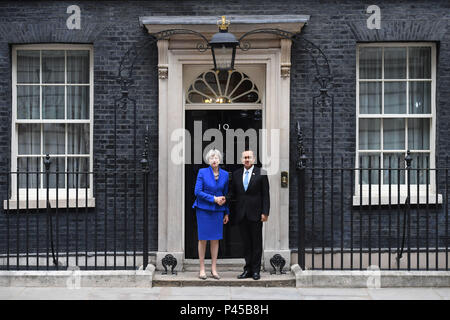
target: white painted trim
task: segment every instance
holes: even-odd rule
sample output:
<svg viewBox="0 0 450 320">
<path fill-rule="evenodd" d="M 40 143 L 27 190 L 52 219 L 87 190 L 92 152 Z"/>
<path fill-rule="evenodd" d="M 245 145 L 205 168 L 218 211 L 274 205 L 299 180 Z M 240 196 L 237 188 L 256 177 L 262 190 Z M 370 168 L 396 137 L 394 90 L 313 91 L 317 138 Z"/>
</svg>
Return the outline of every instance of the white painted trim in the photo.
<svg viewBox="0 0 450 320">
<path fill-rule="evenodd" d="M 378 47 L 382 46 L 397 47 L 406 47 L 404 46 L 413 47 L 418 47 L 429 46 L 434 43 L 428 42 L 404 42 L 398 41 L 400 42 L 380 42 L 364 43 L 360 43 L 356 45 L 359 47 Z"/>
<path fill-rule="evenodd" d="M 222 92 L 222 87 L 217 73 L 212 70 L 211 65 L 207 65 L 203 66 L 195 66 L 193 70 L 186 70 L 185 75 L 186 79 L 183 79 L 183 84 L 185 88 L 184 99 L 186 107 L 206 104 L 207 105 L 214 105 L 218 106 L 223 105 L 228 106 L 241 105 L 240 109 L 244 108 L 247 109 L 247 106 L 258 105 L 263 105 L 259 102 L 251 103 L 246 103 L 232 102 L 235 100 L 250 92 L 255 92 L 258 96 L 258 101 L 261 101 L 261 94 L 264 84 L 260 77 L 256 76 L 254 70 L 249 69 L 249 66 L 242 66 L 239 68 L 235 68 L 232 72 L 227 74 L 227 82 L 225 88 L 225 92 Z M 194 93 L 202 96 L 205 98 L 210 98 L 215 99 L 223 97 L 231 101 L 230 103 L 196 103 L 189 100 L 189 93 Z M 234 97 L 234 92 L 239 88 L 244 81 L 248 81 L 252 83 L 252 88 Z M 214 75 L 217 88 L 217 92 L 208 82 L 206 79 L 206 74 Z M 233 74 L 239 74 L 241 78 L 239 82 L 232 87 L 230 87 L 230 80 Z M 208 93 L 196 86 L 197 82 L 202 82 L 207 88 Z"/>
<path fill-rule="evenodd" d="M 23 119 L 19 119 L 14 122 L 17 124 L 43 124 L 67 123 L 72 124 L 72 123 L 77 124 L 81 124 L 85 123 L 88 124 L 92 122 L 89 120 L 82 120 L 76 119 L 72 120 L 56 119 L 32 120 Z"/>
<path fill-rule="evenodd" d="M 11 135 L 11 172 L 17 172 L 18 143 L 17 128 L 16 124 L 31 123 L 39 124 L 52 123 L 72 123 L 79 124 L 86 123 L 90 124 L 89 150 L 89 154 L 77 155 L 67 154 L 67 140 L 65 144 L 66 151 L 64 155 L 52 155 L 52 157 L 89 157 L 89 171 L 93 172 L 93 146 L 94 112 L 94 66 L 93 46 L 81 44 L 30 44 L 28 45 L 14 45 L 12 48 L 12 102 Z M 67 107 L 66 90 L 65 91 L 65 98 L 64 119 L 53 119 L 37 120 L 17 119 L 17 50 L 88 50 L 90 55 L 89 59 L 89 84 L 67 84 L 67 73 L 64 74 L 65 79 L 63 84 L 42 83 L 42 68 L 40 67 L 40 74 L 39 84 L 22 84 L 25 85 L 39 85 L 40 89 L 40 118 L 42 118 L 42 87 L 47 85 L 70 86 L 90 86 L 89 95 L 89 120 L 83 119 L 66 120 Z M 17 207 L 17 192 L 17 183 L 15 175 L 11 176 L 11 199 L 4 201 L 4 208 L 10 208 Z M 93 174 L 89 175 L 88 202 L 88 206 L 95 206 L 95 200 L 93 197 Z M 37 207 L 36 200 L 36 190 L 33 188 L 29 190 L 29 208 Z M 26 189 L 19 189 L 19 209 L 26 208 L 26 204 L 22 205 L 22 201 L 21 197 L 26 193 Z M 67 192 L 66 188 L 59 188 L 58 198 L 60 194 L 63 200 L 66 196 Z M 43 140 L 42 127 L 41 127 L 41 155 L 32 155 L 32 157 L 42 157 Z M 50 201 L 52 204 L 52 195 L 55 195 L 54 203 L 56 200 L 56 189 L 50 188 Z M 69 188 L 69 204 L 75 201 L 76 195 L 71 198 L 72 192 Z M 40 200 L 45 198 L 45 194 L 42 199 L 41 193 L 46 189 L 41 188 L 39 192 L 40 196 Z M 67 71 L 67 60 L 65 51 L 65 68 Z M 85 194 L 85 189 L 79 189 L 79 193 Z M 40 56 L 40 66 L 42 65 L 42 53 Z M 67 161 L 65 161 L 65 167 L 67 171 Z M 58 200 L 61 204 L 61 209 L 63 207 L 59 198 Z M 21 158 L 27 155 L 20 155 Z M 41 160 L 41 169 L 43 168 Z M 64 184 L 67 185 L 67 180 Z M 38 207 L 41 208 L 41 203 Z"/>
<path fill-rule="evenodd" d="M 35 44 L 15 45 L 14 44 L 13 49 L 27 50 L 93 50 L 93 46 L 92 45 L 82 44 L 63 44 L 47 43 L 45 44 Z"/>
<path fill-rule="evenodd" d="M 185 105 L 185 110 L 244 110 L 261 110 L 263 109 L 262 104 L 208 104 L 202 104 L 196 105 L 189 104 Z"/>
<path fill-rule="evenodd" d="M 405 204 L 408 192 L 407 185 L 401 184 L 402 185 L 392 184 L 390 190 L 388 185 L 382 185 L 379 191 L 379 185 L 373 184 L 369 190 L 369 185 L 362 185 L 361 189 L 359 184 L 353 196 L 353 206 L 359 206 L 361 202 L 363 206 L 370 205 L 376 205 L 380 204 L 379 200 L 381 197 L 381 205 L 395 205 L 399 204 L 401 205 Z M 424 184 L 417 185 L 412 183 L 410 186 L 410 204 L 442 204 L 443 198 L 442 194 L 436 194 L 432 187 L 428 187 Z"/>
<path fill-rule="evenodd" d="M 159 62 L 166 58 L 160 56 L 166 54 L 168 63 L 168 78 L 159 78 L 159 153 L 158 222 L 158 257 L 163 257 L 167 252 L 179 256 L 178 264 L 182 266 L 184 257 L 185 226 L 184 219 L 184 164 L 173 164 L 170 159 L 172 147 L 177 143 L 170 141 L 170 135 L 174 129 L 185 127 L 184 121 L 185 117 L 184 98 L 185 86 L 183 85 L 184 71 L 183 66 L 212 65 L 210 52 L 200 53 L 196 50 L 169 50 L 170 46 L 163 46 L 158 44 Z M 236 57 L 236 66 L 243 65 L 265 65 L 265 93 L 263 97 L 263 127 L 270 129 L 278 129 L 282 132 L 277 145 L 280 145 L 279 173 L 268 176 L 271 190 L 271 214 L 268 222 L 263 225 L 264 250 L 282 252 L 289 249 L 289 189 L 280 187 L 280 171 L 289 171 L 289 131 L 290 97 L 289 93 L 290 83 L 289 78 L 281 78 L 281 49 L 267 48 L 265 49 L 256 49 L 245 52 L 238 50 Z M 270 146 L 270 142 L 266 139 L 264 148 L 270 152 L 275 146 Z M 264 261 L 266 267 L 270 266 L 270 261 Z"/>
<path fill-rule="evenodd" d="M 408 142 L 408 128 L 407 130 L 408 121 L 405 121 L 405 150 L 383 150 L 383 136 L 382 125 L 383 121 L 381 121 L 380 142 L 381 149 L 377 150 L 359 150 L 359 119 L 378 119 L 401 118 L 407 119 L 422 118 L 430 118 L 430 150 L 411 150 L 412 153 L 430 153 L 430 168 L 435 168 L 436 121 L 436 47 L 435 43 L 426 42 L 414 43 L 405 42 L 389 43 L 378 42 L 376 43 L 365 43 L 357 44 L 356 61 L 356 152 L 355 167 L 358 168 L 359 164 L 359 153 L 390 153 L 397 152 L 406 153 Z M 360 114 L 359 109 L 359 101 L 360 97 L 359 86 L 360 82 L 382 82 L 382 112 L 384 108 L 384 82 L 389 82 L 392 81 L 401 81 L 407 83 L 407 93 L 409 92 L 409 82 L 414 81 L 431 81 L 431 114 L 409 114 L 409 94 L 406 95 L 406 114 Z M 384 79 L 384 47 L 431 47 L 431 79 L 409 79 L 409 50 L 407 50 L 406 79 Z M 382 74 L 382 79 L 359 79 L 359 52 L 362 47 L 383 47 Z M 353 201 L 354 205 L 359 205 L 360 197 L 355 197 L 359 192 L 359 172 L 355 171 L 355 189 Z M 430 193 L 435 194 L 436 190 L 435 181 L 436 183 L 435 171 L 431 169 L 430 176 Z M 401 188 L 401 196 L 405 197 L 406 188 Z M 383 166 L 383 156 L 380 157 L 381 166 Z M 413 194 L 411 197 L 411 203 L 414 203 Z M 389 186 L 384 184 L 382 188 L 386 188 Z M 368 198 L 365 193 L 362 198 Z M 441 195 L 439 195 L 438 199 L 441 199 Z"/>
<path fill-rule="evenodd" d="M 300 33 L 302 27 L 309 21 L 310 15 L 304 15 L 227 15 L 226 19 L 231 22 L 229 29 L 236 37 L 240 37 L 243 33 L 260 28 L 279 29 L 288 31 L 294 33 Z M 216 26 L 219 16 L 146 16 L 138 18 L 141 26 L 145 26 L 149 33 L 155 33 L 170 29 L 177 29 L 181 28 L 193 30 L 199 32 L 208 37 L 217 32 Z M 173 35 L 169 37 L 171 41 L 176 38 L 186 39 L 195 37 L 191 35 Z M 258 34 L 257 37 L 267 39 L 279 37 L 271 34 Z M 197 40 L 200 37 L 196 36 Z"/>
<path fill-rule="evenodd" d="M 418 204 L 418 198 L 419 200 L 419 204 L 424 205 L 428 204 L 431 205 L 442 204 L 443 199 L 442 194 L 429 194 L 427 202 L 427 196 L 423 194 L 418 197 L 414 194 L 411 194 L 410 199 L 410 204 Z M 400 197 L 399 199 L 397 193 L 391 195 L 390 199 L 388 193 L 383 192 L 381 196 L 381 205 L 405 205 L 407 195 L 404 191 L 400 193 Z M 358 195 L 353 195 L 353 206 L 359 206 L 361 202 L 363 206 L 369 206 L 369 201 L 371 206 L 376 206 L 380 204 L 378 193 L 374 192 L 375 194 L 369 197 L 368 193 L 363 195 L 362 198 Z"/>
<path fill-rule="evenodd" d="M 57 208 L 61 209 L 68 208 L 76 208 L 81 209 L 86 208 L 91 208 L 95 207 L 95 198 L 88 197 L 87 204 L 84 197 L 79 197 L 78 200 L 74 197 L 69 197 L 67 202 L 67 198 L 59 198 L 57 202 L 56 198 L 49 197 L 49 209 L 54 210 Z M 47 205 L 46 198 L 39 198 L 39 202 L 36 198 L 30 198 L 27 202 L 26 198 L 25 200 L 10 199 L 8 204 L 6 199 L 3 202 L 4 211 L 5 210 L 10 213 L 12 213 L 6 209 L 12 210 L 16 210 L 18 209 L 22 210 L 33 209 L 46 209 Z"/>
<path fill-rule="evenodd" d="M 373 114 L 362 114 L 358 117 L 361 119 L 368 118 L 373 118 L 377 119 L 384 118 L 406 118 L 404 119 L 412 118 L 410 119 L 419 118 L 433 118 L 433 115 L 431 114 L 385 114 L 381 115 Z"/>
</svg>

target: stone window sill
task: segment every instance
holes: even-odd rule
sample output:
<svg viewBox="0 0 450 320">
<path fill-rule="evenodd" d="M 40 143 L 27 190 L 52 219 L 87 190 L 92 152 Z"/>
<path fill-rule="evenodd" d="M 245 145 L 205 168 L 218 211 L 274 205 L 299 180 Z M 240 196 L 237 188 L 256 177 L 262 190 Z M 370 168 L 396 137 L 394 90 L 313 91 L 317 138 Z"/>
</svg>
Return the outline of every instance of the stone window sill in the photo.
<svg viewBox="0 0 450 320">
<path fill-rule="evenodd" d="M 59 198 L 57 204 L 57 200 L 52 198 L 49 199 L 49 205 L 51 209 L 77 208 L 77 207 L 81 209 L 86 207 L 91 208 L 95 207 L 95 198 L 89 197 L 87 199 L 83 197 L 78 197 L 78 202 L 76 198 L 69 198 L 68 200 L 65 198 Z M 42 209 L 46 209 L 47 207 L 46 198 L 40 198 L 39 201 L 35 199 L 28 199 L 28 207 L 26 199 L 11 199 L 3 201 L 3 206 L 4 210 L 11 210 Z"/>
<path fill-rule="evenodd" d="M 371 206 L 384 205 L 404 205 L 406 200 L 407 196 L 406 194 L 400 194 L 399 200 L 397 194 L 393 195 L 389 198 L 388 194 L 381 195 L 381 198 L 377 194 L 370 197 L 370 200 L 368 193 L 363 193 L 361 198 L 360 194 L 353 195 L 353 206 L 360 206 L 360 202 L 364 206 L 369 206 L 369 199 Z M 410 204 L 431 205 L 443 204 L 443 199 L 442 194 L 437 194 L 433 193 L 428 195 L 428 202 L 426 194 L 422 195 L 419 195 L 419 200 L 416 194 L 411 194 Z M 380 204 L 380 199 L 382 200 Z"/>
</svg>

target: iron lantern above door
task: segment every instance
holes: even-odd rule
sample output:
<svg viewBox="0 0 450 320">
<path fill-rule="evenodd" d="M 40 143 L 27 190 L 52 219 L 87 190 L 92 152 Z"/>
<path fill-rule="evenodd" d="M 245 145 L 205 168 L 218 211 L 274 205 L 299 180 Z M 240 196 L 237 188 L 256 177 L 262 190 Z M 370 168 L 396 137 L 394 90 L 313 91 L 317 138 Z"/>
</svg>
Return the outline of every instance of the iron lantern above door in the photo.
<svg viewBox="0 0 450 320">
<path fill-rule="evenodd" d="M 234 69 L 234 65 L 236 50 L 236 48 L 239 44 L 239 42 L 233 34 L 228 32 L 228 27 L 230 22 L 225 19 L 225 16 L 222 16 L 222 20 L 218 21 L 219 28 L 219 32 L 213 35 L 209 44 L 212 54 L 214 65 L 214 71 L 230 71 Z"/>
</svg>

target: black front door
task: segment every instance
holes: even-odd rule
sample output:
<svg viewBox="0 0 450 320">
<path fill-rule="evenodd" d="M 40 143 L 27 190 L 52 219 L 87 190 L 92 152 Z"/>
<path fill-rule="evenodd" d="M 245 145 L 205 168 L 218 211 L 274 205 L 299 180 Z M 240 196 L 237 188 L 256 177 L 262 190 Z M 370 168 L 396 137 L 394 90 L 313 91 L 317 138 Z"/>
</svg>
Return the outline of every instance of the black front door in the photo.
<svg viewBox="0 0 450 320">
<path fill-rule="evenodd" d="M 244 132 L 251 128 L 255 129 L 259 139 L 259 130 L 262 126 L 262 119 L 261 110 L 186 110 L 186 130 L 191 134 L 191 148 L 185 148 L 190 151 L 192 155 L 187 155 L 193 164 L 185 164 L 185 257 L 189 259 L 198 259 L 198 246 L 197 227 L 195 211 L 192 206 L 195 200 L 194 189 L 198 171 L 201 168 L 209 166 L 205 163 L 199 164 L 195 164 L 194 159 L 194 120 L 198 125 L 201 121 L 201 134 L 202 138 L 206 130 L 211 128 L 215 128 L 221 131 L 223 139 L 223 148 L 220 150 L 224 156 L 222 161 L 221 168 L 229 172 L 231 177 L 231 173 L 242 166 L 240 160 L 241 155 L 238 152 L 237 139 L 234 139 L 234 161 L 228 161 L 225 153 L 227 142 L 226 130 L 233 129 L 242 129 Z M 224 225 L 223 240 L 220 241 L 219 248 L 219 258 L 239 258 L 243 257 L 243 249 L 238 226 L 233 224 L 233 205 L 230 203 L 230 223 Z M 213 137 L 212 141 L 203 141 L 201 151 L 215 139 Z M 209 247 L 209 241 L 206 253 L 206 258 L 210 258 Z"/>
</svg>

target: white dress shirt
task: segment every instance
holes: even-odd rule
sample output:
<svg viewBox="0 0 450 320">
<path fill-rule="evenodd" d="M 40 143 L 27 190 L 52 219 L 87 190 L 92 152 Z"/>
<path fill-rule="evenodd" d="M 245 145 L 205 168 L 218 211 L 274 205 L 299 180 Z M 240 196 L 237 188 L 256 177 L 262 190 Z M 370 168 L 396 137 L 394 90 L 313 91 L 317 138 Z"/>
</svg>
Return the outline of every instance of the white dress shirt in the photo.
<svg viewBox="0 0 450 320">
<path fill-rule="evenodd" d="M 253 164 L 252 167 L 250 169 L 246 170 L 244 166 L 242 181 L 244 183 L 245 176 L 245 172 L 247 171 L 249 172 L 248 175 L 248 182 L 250 185 L 250 179 L 251 179 L 254 166 Z"/>
</svg>

